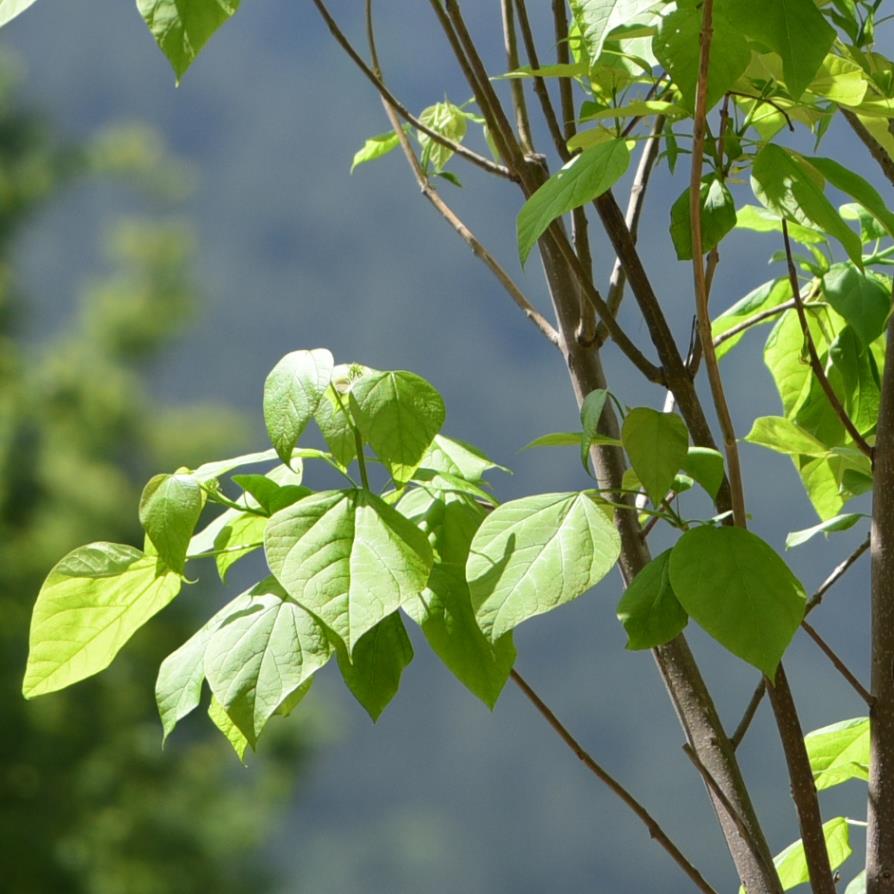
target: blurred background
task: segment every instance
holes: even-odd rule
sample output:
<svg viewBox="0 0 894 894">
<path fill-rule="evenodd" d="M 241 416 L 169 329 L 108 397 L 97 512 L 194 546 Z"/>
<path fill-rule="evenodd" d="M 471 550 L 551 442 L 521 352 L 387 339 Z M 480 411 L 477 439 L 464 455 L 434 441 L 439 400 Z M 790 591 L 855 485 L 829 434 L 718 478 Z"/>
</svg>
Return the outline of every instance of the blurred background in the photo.
<svg viewBox="0 0 894 894">
<path fill-rule="evenodd" d="M 179 87 L 132 4 L 98 0 L 74 4 L 42 0 L 0 33 L 0 609 L 4 671 L 0 693 L 0 863 L 11 894 L 154 894 L 158 892 L 475 892 L 688 891 L 688 883 L 635 819 L 588 774 L 511 686 L 492 714 L 466 692 L 415 637 L 416 655 L 395 701 L 374 727 L 329 667 L 300 710 L 265 738 L 244 769 L 201 712 L 179 727 L 163 753 L 152 692 L 158 662 L 258 572 L 242 568 L 224 589 L 210 572 L 129 644 L 110 671 L 71 690 L 26 704 L 19 695 L 31 605 L 44 575 L 66 550 L 91 540 L 138 541 L 138 491 L 151 474 L 265 444 L 259 397 L 266 372 L 289 349 L 327 346 L 339 360 L 415 370 L 441 389 L 448 406 L 447 433 L 474 442 L 516 473 L 494 481 L 499 498 L 588 486 L 575 451 L 517 451 L 540 433 L 577 428 L 577 412 L 561 362 L 423 200 L 397 154 L 348 174 L 355 149 L 388 126 L 376 98 L 332 41 L 309 4 L 247 2 L 213 40 Z M 614 574 L 585 598 L 517 631 L 520 669 L 591 752 L 645 801 L 719 890 L 735 890 L 735 875 L 649 654 L 629 653 L 615 611 L 621 581 Z M 378 15 L 380 51 L 387 78 L 409 108 L 469 99 L 425 5 L 390 0 Z M 442 187 L 449 200 L 543 307 L 546 297 L 535 260 L 517 271 L 513 221 L 521 202 L 517 191 L 455 163 L 465 188 Z M 788 459 L 743 446 L 754 529 L 781 551 L 786 533 L 816 521 Z M 691 325 L 690 266 L 675 262 L 664 208 L 685 188 L 686 171 L 656 179 L 641 231 L 641 245 L 684 345 Z M 775 852 L 798 836 L 775 728 L 764 706 L 740 753 Z M 786 661 L 806 730 L 860 714 L 863 706 L 801 635 Z M 867 576 L 864 564 L 828 598 L 815 623 L 865 681 Z M 761 362 L 762 335 L 753 334 L 724 362 L 740 431 L 757 415 L 777 413 L 778 400 Z M 714 298 L 720 310 L 778 271 L 764 271 L 774 240 L 734 235 L 725 244 Z M 756 683 L 755 672 L 690 630 L 725 722 L 734 727 Z M 810 592 L 866 534 L 860 527 L 787 555 Z M 466 4 L 493 74 L 503 70 L 498 6 Z M 663 394 L 643 389 L 610 345 L 605 352 L 611 387 L 625 403 L 660 406 Z M 823 795 L 825 816 L 862 816 L 861 786 L 853 782 Z M 832 130 L 823 149 L 876 179 L 848 134 Z M 332 9 L 359 39 L 359 4 L 343 0 Z M 598 276 L 607 278 L 611 255 L 596 241 Z M 628 307 L 627 324 L 641 345 L 647 333 Z M 853 834 L 856 855 L 842 877 L 855 875 L 862 842 Z"/>
</svg>

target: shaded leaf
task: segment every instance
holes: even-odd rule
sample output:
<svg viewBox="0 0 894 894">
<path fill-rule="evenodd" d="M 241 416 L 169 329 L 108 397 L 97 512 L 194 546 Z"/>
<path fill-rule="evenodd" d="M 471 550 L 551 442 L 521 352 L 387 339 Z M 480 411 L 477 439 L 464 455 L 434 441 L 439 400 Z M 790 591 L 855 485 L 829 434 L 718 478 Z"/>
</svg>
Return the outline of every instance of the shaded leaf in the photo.
<svg viewBox="0 0 894 894">
<path fill-rule="evenodd" d="M 173 570 L 182 572 L 185 564 L 187 552 L 194 529 L 205 503 L 205 495 L 196 479 L 188 474 L 161 475 L 152 478 L 143 490 L 139 506 L 140 522 L 163 561 Z"/>
<path fill-rule="evenodd" d="M 653 648 L 671 641 L 683 630 L 688 622 L 688 615 L 675 596 L 669 577 L 669 564 L 671 551 L 667 550 L 656 557 L 639 572 L 625 591 L 617 607 L 617 615 L 628 635 L 627 648 L 632 650 Z"/>
<path fill-rule="evenodd" d="M 823 295 L 832 307 L 847 320 L 866 347 L 883 333 L 891 309 L 891 297 L 890 286 L 886 286 L 874 275 L 865 273 L 848 263 L 834 264 L 823 277 Z"/>
<path fill-rule="evenodd" d="M 702 182 L 700 190 L 702 234 L 702 246 L 704 254 L 710 251 L 736 226 L 736 212 L 734 200 L 726 185 L 717 177 L 713 175 Z M 670 232 L 678 260 L 692 260 L 692 232 L 690 206 L 690 191 L 688 187 L 672 205 L 670 215 Z"/>
<path fill-rule="evenodd" d="M 622 428 L 622 440 L 632 466 L 648 495 L 655 505 L 660 504 L 669 490 L 675 476 L 685 461 L 688 451 L 688 432 L 682 419 L 673 413 L 662 413 L 649 408 L 641 407 L 630 411 L 625 418 Z"/>
</svg>

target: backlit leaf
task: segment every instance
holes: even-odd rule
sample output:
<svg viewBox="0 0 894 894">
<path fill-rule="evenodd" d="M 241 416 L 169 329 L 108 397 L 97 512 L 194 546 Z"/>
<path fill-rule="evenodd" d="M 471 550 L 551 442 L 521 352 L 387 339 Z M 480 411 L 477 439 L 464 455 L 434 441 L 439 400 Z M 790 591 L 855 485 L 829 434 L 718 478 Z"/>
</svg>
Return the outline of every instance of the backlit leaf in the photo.
<svg viewBox="0 0 894 894">
<path fill-rule="evenodd" d="M 175 571 L 183 572 L 189 543 L 205 503 L 205 495 L 196 479 L 188 474 L 163 475 L 154 476 L 144 488 L 139 505 L 139 517 L 147 535 L 166 564 Z"/>
<path fill-rule="evenodd" d="M 808 733 L 805 737 L 805 744 L 817 789 L 821 790 L 835 786 L 851 779 L 868 780 L 870 753 L 870 724 L 868 716 L 839 722 Z"/>
</svg>

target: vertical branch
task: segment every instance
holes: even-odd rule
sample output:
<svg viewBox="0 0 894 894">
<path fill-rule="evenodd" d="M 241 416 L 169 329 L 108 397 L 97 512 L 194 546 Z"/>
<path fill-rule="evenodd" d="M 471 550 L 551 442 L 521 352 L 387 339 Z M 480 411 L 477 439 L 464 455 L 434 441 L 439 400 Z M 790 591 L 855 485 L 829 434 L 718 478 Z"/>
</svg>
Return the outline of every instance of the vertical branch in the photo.
<svg viewBox="0 0 894 894">
<path fill-rule="evenodd" d="M 522 149 L 525 154 L 533 153 L 533 145 L 531 137 L 530 128 L 522 81 L 513 77 L 510 81 L 510 86 L 515 114 L 517 131 Z M 504 41 L 509 71 L 516 71 L 519 67 L 519 60 L 515 22 L 515 18 L 512 0 L 501 0 L 501 7 L 504 36 Z"/>
<path fill-rule="evenodd" d="M 883 376 L 876 444 L 871 541 L 872 593 L 871 686 L 874 703 L 870 713 L 871 740 L 866 870 L 868 894 L 891 894 L 894 890 L 894 320 L 888 323 L 887 347 L 888 359 Z"/>
</svg>

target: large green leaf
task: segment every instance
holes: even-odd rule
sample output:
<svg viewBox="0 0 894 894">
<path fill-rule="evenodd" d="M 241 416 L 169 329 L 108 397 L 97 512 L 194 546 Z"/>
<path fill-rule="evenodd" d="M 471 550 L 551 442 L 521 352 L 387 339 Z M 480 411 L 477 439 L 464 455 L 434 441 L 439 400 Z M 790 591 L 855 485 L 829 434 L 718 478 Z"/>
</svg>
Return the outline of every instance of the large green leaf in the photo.
<svg viewBox="0 0 894 894">
<path fill-rule="evenodd" d="M 672 550 L 670 561 L 670 579 L 674 592 L 688 614 L 713 637 L 734 654 L 757 667 L 772 679 L 781 658 L 803 618 L 806 596 L 801 584 L 774 550 L 757 536 L 741 528 L 703 526 L 686 532 Z"/>
<path fill-rule="evenodd" d="M 863 272 L 850 263 L 834 264 L 823 277 L 823 295 L 832 307 L 847 320 L 864 345 L 868 346 L 884 331 L 891 308 L 891 291 L 876 276 Z"/>
<path fill-rule="evenodd" d="M 835 39 L 835 31 L 826 21 L 813 0 L 722 0 L 719 7 L 742 34 L 762 44 L 781 57 L 786 86 L 793 98 L 797 100 L 808 86 L 820 68 Z"/>
<path fill-rule="evenodd" d="M 364 438 L 383 461 L 389 463 L 396 480 L 407 481 L 443 425 L 446 414 L 443 399 L 435 387 L 418 375 L 405 371 L 388 371 L 365 376 L 354 384 L 350 392 L 351 409 L 358 427 Z"/>
<path fill-rule="evenodd" d="M 271 442 L 279 457 L 284 463 L 289 464 L 293 450 L 305 429 L 314 415 L 325 391 L 329 386 L 334 364 L 331 353 L 325 349 L 294 351 L 284 356 L 271 371 L 265 382 L 263 403 L 264 419 Z"/>
<path fill-rule="evenodd" d="M 589 202 L 605 192 L 626 172 L 630 162 L 630 151 L 626 140 L 617 139 L 591 147 L 573 158 L 560 170 L 549 178 L 524 204 L 517 218 L 517 237 L 520 257 L 523 265 L 537 241 L 553 221 L 577 207 Z"/>
<path fill-rule="evenodd" d="M 340 643 L 336 644 L 338 665 L 348 688 L 375 722 L 398 691 L 403 670 L 413 659 L 413 650 L 399 614 L 395 612 L 386 617 L 360 638 L 350 656 Z"/>
<path fill-rule="evenodd" d="M 703 180 L 700 189 L 702 240 L 702 248 L 704 253 L 711 251 L 736 225 L 736 212 L 734 200 L 728 188 L 718 177 L 712 175 Z M 692 234 L 690 200 L 690 190 L 688 186 L 673 204 L 670 213 L 670 232 L 678 260 L 692 260 Z"/>
<path fill-rule="evenodd" d="M 216 30 L 234 14 L 239 7 L 241 0 L 137 0 L 137 7 L 158 45 L 172 66 L 178 82 Z"/>
<path fill-rule="evenodd" d="M 870 752 L 870 724 L 868 716 L 839 722 L 808 733 L 805 737 L 805 744 L 817 789 L 821 790 L 835 786 L 851 779 L 868 779 Z"/>
<path fill-rule="evenodd" d="M 155 689 L 156 701 L 163 729 L 164 742 L 179 722 L 200 704 L 202 685 L 205 678 L 204 665 L 205 650 L 213 633 L 228 616 L 239 612 L 249 604 L 250 598 L 249 593 L 243 593 L 227 604 L 181 646 L 166 657 L 160 666 Z"/>
<path fill-rule="evenodd" d="M 434 566 L 426 588 L 418 599 L 405 604 L 404 610 L 421 628 L 431 648 L 463 685 L 490 707 L 494 706 L 507 680 L 515 659 L 515 650 L 510 633 L 493 643 L 483 634 L 475 618 L 465 572 L 471 541 L 485 514 L 481 506 L 451 494 L 436 500 L 421 491 L 413 491 L 400 500 L 397 508 L 417 523 L 429 536 L 438 558 Z"/>
<path fill-rule="evenodd" d="M 744 440 L 787 455 L 804 455 L 822 458 L 828 454 L 829 448 L 791 420 L 785 417 L 769 416 L 755 419 L 751 430 Z"/>
<path fill-rule="evenodd" d="M 620 537 L 592 491 L 575 493 L 540 494 L 503 504 L 488 516 L 477 530 L 471 546 L 466 572 L 477 621 L 493 643 L 527 619 L 551 610 L 578 597 L 604 577 L 613 566 L 620 552 Z"/>
<path fill-rule="evenodd" d="M 160 559 L 126 545 L 98 542 L 77 548 L 66 556 L 51 570 L 38 595 L 31 622 L 30 650 L 22 692 L 28 698 L 61 689 L 105 669 L 123 646 L 138 629 L 176 597 L 181 587 L 180 575 L 164 566 Z"/>
<path fill-rule="evenodd" d="M 632 466 L 648 495 L 656 505 L 660 504 L 670 489 L 675 476 L 686 459 L 688 450 L 688 432 L 682 419 L 673 413 L 662 413 L 649 408 L 641 407 L 630 411 L 625 418 L 622 428 L 622 440 Z"/>
<path fill-rule="evenodd" d="M 0 26 L 3 26 L 23 12 L 33 4 L 36 0 L 0 0 Z"/>
<path fill-rule="evenodd" d="M 700 59 L 700 37 L 703 16 L 701 4 L 678 4 L 678 8 L 662 18 L 658 34 L 653 41 L 653 49 L 658 60 L 668 72 L 681 94 L 681 102 L 691 113 L 695 106 Z M 743 33 L 731 23 L 720 7 L 715 7 L 708 77 L 707 108 L 711 109 L 733 85 L 746 69 L 751 58 L 751 53 Z"/>
<path fill-rule="evenodd" d="M 238 611 L 229 614 L 211 635 L 204 652 L 204 670 L 212 692 L 250 744 L 254 744 L 269 719 L 288 697 L 330 659 L 332 650 L 324 627 L 306 610 L 293 601 L 272 577 L 249 590 L 247 603 Z"/>
<path fill-rule="evenodd" d="M 163 560 L 173 570 L 183 572 L 190 540 L 205 503 L 205 495 L 199 483 L 193 476 L 185 474 L 162 474 L 152 478 L 144 488 L 139 505 L 139 517 L 147 535 Z"/>
<path fill-rule="evenodd" d="M 570 0 L 570 5 L 589 59 L 593 61 L 597 60 L 601 54 L 608 35 L 616 28 L 629 23 L 635 18 L 658 4 L 658 0 Z"/>
<path fill-rule="evenodd" d="M 837 210 L 823 193 L 823 177 L 801 157 L 792 151 L 771 143 L 763 148 L 754 160 L 751 179 L 755 196 L 770 210 L 797 223 L 818 228 L 838 240 L 854 263 L 861 267 L 862 250 L 860 238 L 843 220 Z"/>
<path fill-rule="evenodd" d="M 628 635 L 627 648 L 632 650 L 653 648 L 671 641 L 684 629 L 688 621 L 688 615 L 675 596 L 669 576 L 670 549 L 655 558 L 640 571 L 625 591 L 617 607 L 617 614 Z"/>
<path fill-rule="evenodd" d="M 345 644 L 350 655 L 362 635 L 408 601 L 418 596 L 426 585 L 432 564 L 432 551 L 423 533 L 399 513 L 367 490 L 324 491 L 308 497 L 272 516 L 265 531 L 265 548 L 270 569 L 292 598 L 319 617 Z"/>
</svg>

